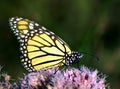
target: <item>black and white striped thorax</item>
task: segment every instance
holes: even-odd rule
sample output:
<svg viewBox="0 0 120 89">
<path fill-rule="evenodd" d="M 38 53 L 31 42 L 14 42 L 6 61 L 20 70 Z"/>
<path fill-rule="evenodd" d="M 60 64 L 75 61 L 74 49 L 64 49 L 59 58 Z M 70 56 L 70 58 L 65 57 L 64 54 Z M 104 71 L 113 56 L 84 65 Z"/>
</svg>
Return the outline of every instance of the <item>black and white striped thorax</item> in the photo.
<svg viewBox="0 0 120 89">
<path fill-rule="evenodd" d="M 66 54 L 65 57 L 65 65 L 75 64 L 73 63 L 77 61 L 79 61 L 77 60 L 83 57 L 83 54 L 81 53 L 77 53 L 79 52 L 72 51 L 72 53 L 70 55 Z"/>
</svg>

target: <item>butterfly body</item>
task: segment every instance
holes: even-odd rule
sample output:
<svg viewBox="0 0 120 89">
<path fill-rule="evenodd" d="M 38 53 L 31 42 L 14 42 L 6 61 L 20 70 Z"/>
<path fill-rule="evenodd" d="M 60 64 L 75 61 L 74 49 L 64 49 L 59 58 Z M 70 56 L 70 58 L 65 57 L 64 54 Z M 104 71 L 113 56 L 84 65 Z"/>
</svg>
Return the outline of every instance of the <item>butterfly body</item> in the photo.
<svg viewBox="0 0 120 89">
<path fill-rule="evenodd" d="M 34 71 L 40 69 L 47 68 L 45 69 L 56 67 L 63 65 L 68 65 L 73 63 L 77 60 L 83 56 L 82 54 L 77 52 L 71 51 L 68 45 L 59 37 L 49 30 L 44 27 L 40 25 L 39 24 L 27 19 L 24 19 L 20 17 L 11 17 L 9 21 L 11 29 L 12 29 L 14 34 L 16 35 L 18 40 L 19 40 L 20 44 L 20 50 L 22 54 L 21 59 L 22 62 L 25 68 L 29 71 Z"/>
</svg>

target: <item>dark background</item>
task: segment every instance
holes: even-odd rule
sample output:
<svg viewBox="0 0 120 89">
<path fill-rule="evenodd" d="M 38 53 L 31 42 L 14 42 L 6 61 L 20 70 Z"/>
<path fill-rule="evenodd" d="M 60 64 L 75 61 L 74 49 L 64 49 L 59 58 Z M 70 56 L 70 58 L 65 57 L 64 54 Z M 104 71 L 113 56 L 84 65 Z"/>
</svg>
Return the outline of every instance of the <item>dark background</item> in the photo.
<svg viewBox="0 0 120 89">
<path fill-rule="evenodd" d="M 8 20 L 11 17 L 16 16 L 20 16 L 37 22 L 54 32 L 59 36 L 65 41 L 68 43 L 72 50 L 75 50 L 79 52 L 86 52 L 93 55 L 97 56 L 101 60 L 97 61 L 92 57 L 88 56 L 90 55 L 86 55 L 80 63 L 83 65 L 87 66 L 94 69 L 98 69 L 102 73 L 107 75 L 107 81 L 111 87 L 113 89 L 119 89 L 120 85 L 120 0 L 1 0 L 0 5 L 0 65 L 4 66 L 3 71 L 4 71 L 11 75 L 11 76 L 13 80 L 23 76 L 23 75 L 26 71 L 23 67 L 20 61 L 19 43 L 9 27 Z"/>
</svg>

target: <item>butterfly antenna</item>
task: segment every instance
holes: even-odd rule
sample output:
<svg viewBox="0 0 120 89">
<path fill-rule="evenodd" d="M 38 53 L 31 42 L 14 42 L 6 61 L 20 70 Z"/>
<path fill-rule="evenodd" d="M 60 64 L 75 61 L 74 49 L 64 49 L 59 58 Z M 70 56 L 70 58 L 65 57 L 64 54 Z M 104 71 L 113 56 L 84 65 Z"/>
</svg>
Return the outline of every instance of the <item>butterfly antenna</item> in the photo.
<svg viewBox="0 0 120 89">
<path fill-rule="evenodd" d="M 98 62 L 100 59 L 98 57 L 93 54 L 88 53 L 84 52 L 80 52 L 83 54 L 86 54 L 92 57 L 93 58 L 95 58 Z"/>
</svg>

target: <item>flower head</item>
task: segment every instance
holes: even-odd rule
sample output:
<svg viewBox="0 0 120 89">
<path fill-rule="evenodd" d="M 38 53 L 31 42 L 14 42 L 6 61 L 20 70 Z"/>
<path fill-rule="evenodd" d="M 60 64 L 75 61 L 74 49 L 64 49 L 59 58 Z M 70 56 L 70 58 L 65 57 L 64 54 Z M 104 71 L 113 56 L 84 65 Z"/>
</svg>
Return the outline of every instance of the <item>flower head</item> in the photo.
<svg viewBox="0 0 120 89">
<path fill-rule="evenodd" d="M 57 68 L 57 72 L 56 69 L 42 70 L 40 70 L 36 72 L 30 73 L 28 75 L 27 74 L 23 80 L 28 86 L 34 87 L 38 87 L 50 89 L 104 89 L 106 88 L 105 83 L 105 78 L 100 78 L 98 75 L 98 71 L 96 70 L 90 70 L 86 67 L 83 66 L 79 69 L 72 68 L 68 69 L 64 70 L 66 71 L 62 71 L 58 69 Z"/>
</svg>

